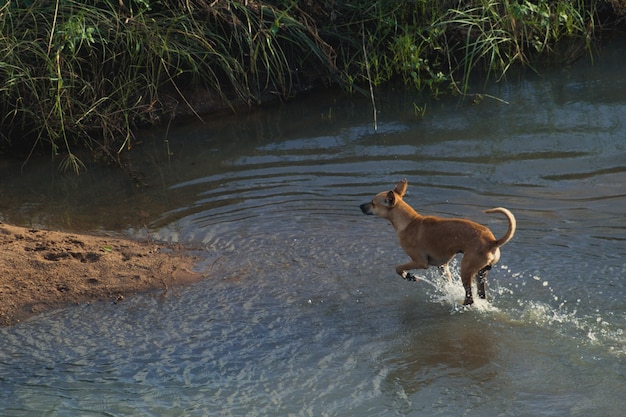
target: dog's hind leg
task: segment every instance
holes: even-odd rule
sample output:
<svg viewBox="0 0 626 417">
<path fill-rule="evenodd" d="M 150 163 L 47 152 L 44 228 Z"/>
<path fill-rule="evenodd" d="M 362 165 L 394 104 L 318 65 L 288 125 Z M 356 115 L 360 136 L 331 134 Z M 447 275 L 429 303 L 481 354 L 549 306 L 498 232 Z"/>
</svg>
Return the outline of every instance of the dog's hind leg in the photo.
<svg viewBox="0 0 626 417">
<path fill-rule="evenodd" d="M 486 299 L 486 284 L 488 272 L 492 267 L 491 265 L 488 265 L 477 272 L 477 290 L 479 298 L 484 299 Z"/>
<path fill-rule="evenodd" d="M 465 290 L 465 299 L 463 304 L 466 305 L 470 305 L 474 303 L 472 293 L 472 274 L 465 271 L 461 271 L 461 278 L 463 286 Z"/>
<path fill-rule="evenodd" d="M 470 305 L 474 303 L 472 293 L 472 280 L 479 270 L 480 265 L 476 266 L 476 262 L 474 262 L 472 258 L 465 255 L 461 261 L 461 279 L 465 292 L 465 296 L 464 305 Z"/>
</svg>

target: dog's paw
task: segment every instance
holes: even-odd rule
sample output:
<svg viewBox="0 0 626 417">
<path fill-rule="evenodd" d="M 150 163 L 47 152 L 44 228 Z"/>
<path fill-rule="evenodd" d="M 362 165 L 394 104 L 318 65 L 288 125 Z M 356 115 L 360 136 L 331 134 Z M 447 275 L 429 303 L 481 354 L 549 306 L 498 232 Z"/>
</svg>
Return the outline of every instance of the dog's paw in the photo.
<svg viewBox="0 0 626 417">
<path fill-rule="evenodd" d="M 406 281 L 411 281 L 415 282 L 419 280 L 418 279 L 416 276 L 409 272 L 405 271 L 403 271 L 401 275 L 403 279 L 408 280 Z"/>
</svg>

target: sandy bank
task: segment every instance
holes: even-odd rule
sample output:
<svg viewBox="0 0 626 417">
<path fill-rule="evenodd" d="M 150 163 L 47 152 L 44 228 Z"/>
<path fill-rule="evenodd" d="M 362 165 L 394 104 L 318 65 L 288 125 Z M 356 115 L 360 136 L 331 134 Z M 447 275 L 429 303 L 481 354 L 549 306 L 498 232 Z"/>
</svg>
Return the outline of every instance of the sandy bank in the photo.
<svg viewBox="0 0 626 417">
<path fill-rule="evenodd" d="M 49 310 L 77 304 L 99 301 L 121 302 L 127 296 L 155 289 L 166 289 L 172 286 L 201 280 L 203 276 L 192 269 L 196 259 L 181 247 L 127 239 L 24 228 L 0 223 L 0 325 L 12 325 L 31 316 Z"/>
</svg>

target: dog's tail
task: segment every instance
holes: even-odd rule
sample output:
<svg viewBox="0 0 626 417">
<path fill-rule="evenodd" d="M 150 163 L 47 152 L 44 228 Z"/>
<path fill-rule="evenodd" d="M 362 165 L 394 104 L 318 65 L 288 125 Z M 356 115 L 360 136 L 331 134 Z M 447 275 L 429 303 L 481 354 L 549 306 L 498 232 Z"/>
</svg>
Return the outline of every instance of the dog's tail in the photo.
<svg viewBox="0 0 626 417">
<path fill-rule="evenodd" d="M 509 226 L 507 231 L 505 235 L 499 239 L 495 241 L 494 246 L 499 247 L 507 243 L 514 235 L 516 228 L 516 220 L 513 214 L 509 210 L 502 207 L 499 207 L 483 211 L 488 214 L 495 213 L 499 213 L 504 214 L 507 218 L 509 222 Z"/>
</svg>

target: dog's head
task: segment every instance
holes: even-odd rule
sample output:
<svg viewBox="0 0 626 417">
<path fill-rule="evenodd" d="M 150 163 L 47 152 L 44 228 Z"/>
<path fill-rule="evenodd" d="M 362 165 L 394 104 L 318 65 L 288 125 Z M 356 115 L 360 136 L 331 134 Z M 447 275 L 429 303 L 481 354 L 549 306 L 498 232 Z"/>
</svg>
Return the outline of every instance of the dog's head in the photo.
<svg viewBox="0 0 626 417">
<path fill-rule="evenodd" d="M 383 218 L 389 218 L 389 213 L 404 196 L 406 192 L 408 185 L 407 179 L 404 179 L 399 182 L 393 190 L 382 192 L 376 195 L 370 202 L 360 205 L 360 208 L 364 214 L 371 215 L 376 215 Z"/>
</svg>

